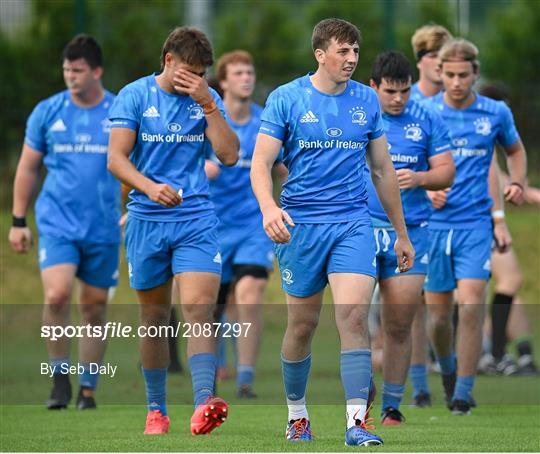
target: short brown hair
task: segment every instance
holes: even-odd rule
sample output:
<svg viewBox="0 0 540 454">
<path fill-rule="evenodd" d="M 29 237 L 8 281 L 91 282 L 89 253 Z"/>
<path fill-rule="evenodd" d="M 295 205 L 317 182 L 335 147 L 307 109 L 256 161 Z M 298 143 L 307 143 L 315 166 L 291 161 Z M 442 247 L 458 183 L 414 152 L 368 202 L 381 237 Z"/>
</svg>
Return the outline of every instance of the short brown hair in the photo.
<svg viewBox="0 0 540 454">
<path fill-rule="evenodd" d="M 206 35 L 201 31 L 192 27 L 177 27 L 170 33 L 163 46 L 161 57 L 161 68 L 163 69 L 165 62 L 165 55 L 168 53 L 173 53 L 183 62 L 189 65 L 208 67 L 213 64 L 213 56 L 212 47 Z"/>
<path fill-rule="evenodd" d="M 438 53 L 442 63 L 450 61 L 467 61 L 471 62 L 474 70 L 477 71 L 480 66 L 478 59 L 479 52 L 477 47 L 471 42 L 462 38 L 448 40 Z"/>
<path fill-rule="evenodd" d="M 335 38 L 337 42 L 341 44 L 346 43 L 351 45 L 356 43 L 360 44 L 361 40 L 360 32 L 356 26 L 349 22 L 341 19 L 333 18 L 321 20 L 314 28 L 312 38 L 312 47 L 314 52 L 317 49 L 326 50 L 330 44 L 332 38 Z"/>
<path fill-rule="evenodd" d="M 430 52 L 438 52 L 448 40 L 453 38 L 452 34 L 443 26 L 435 24 L 429 24 L 421 27 L 422 28 L 417 29 L 411 39 L 411 42 L 416 59 L 419 60 L 426 54 Z"/>
<path fill-rule="evenodd" d="M 223 54 L 218 60 L 216 66 L 216 76 L 217 80 L 221 82 L 226 79 L 227 73 L 227 65 L 232 64 L 240 63 L 249 65 L 254 66 L 253 58 L 250 53 L 244 50 L 236 50 Z"/>
</svg>

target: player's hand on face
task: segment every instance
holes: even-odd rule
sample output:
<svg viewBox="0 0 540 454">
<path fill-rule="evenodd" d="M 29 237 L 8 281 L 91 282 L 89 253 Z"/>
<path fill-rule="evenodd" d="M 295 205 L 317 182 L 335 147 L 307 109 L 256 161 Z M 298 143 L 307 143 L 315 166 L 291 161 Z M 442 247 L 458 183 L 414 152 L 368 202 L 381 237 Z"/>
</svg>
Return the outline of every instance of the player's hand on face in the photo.
<svg viewBox="0 0 540 454">
<path fill-rule="evenodd" d="M 176 91 L 185 93 L 192 97 L 198 104 L 203 105 L 210 103 L 213 99 L 212 95 L 210 94 L 207 82 L 205 78 L 184 69 L 178 69 L 174 74 L 173 81 L 173 85 Z"/>
<path fill-rule="evenodd" d="M 415 172 L 410 169 L 400 169 L 396 171 L 399 187 L 401 189 L 406 189 L 415 188 L 419 186 L 419 180 L 418 176 Z"/>
<path fill-rule="evenodd" d="M 512 239 L 509 231 L 505 222 L 504 221 L 495 222 L 493 234 L 498 252 L 503 253 L 508 251 L 511 247 L 512 243 Z"/>
<path fill-rule="evenodd" d="M 432 202 L 432 206 L 436 209 L 440 209 L 444 207 L 447 201 L 447 194 L 450 190 L 450 188 L 447 188 L 447 189 L 435 191 L 426 191 L 428 196 Z"/>
<path fill-rule="evenodd" d="M 220 169 L 219 165 L 214 162 L 210 160 L 206 160 L 205 163 L 205 172 L 209 180 L 213 180 L 217 178 L 218 177 L 220 173 Z"/>
<path fill-rule="evenodd" d="M 286 243 L 290 240 L 291 236 L 285 225 L 285 221 L 291 228 L 295 225 L 288 213 L 276 206 L 273 206 L 263 210 L 263 226 L 269 238 L 276 243 Z"/>
<path fill-rule="evenodd" d="M 401 273 L 409 271 L 414 265 L 415 255 L 415 251 L 408 237 L 403 237 L 405 238 L 398 237 L 394 245 L 394 248 L 397 259 L 397 267 Z"/>
<path fill-rule="evenodd" d="M 506 186 L 504 190 L 504 196 L 506 201 L 518 206 L 522 205 L 524 202 L 524 192 L 522 188 L 516 184 L 511 184 Z"/>
<path fill-rule="evenodd" d="M 150 189 L 147 193 L 148 197 L 153 201 L 162 205 L 166 207 L 174 207 L 180 205 L 182 202 L 182 197 L 172 188 L 169 185 L 165 184 L 154 183 Z"/>
<path fill-rule="evenodd" d="M 31 230 L 27 227 L 11 227 L 9 233 L 9 241 L 14 251 L 18 253 L 25 253 L 29 251 L 33 243 Z"/>
</svg>

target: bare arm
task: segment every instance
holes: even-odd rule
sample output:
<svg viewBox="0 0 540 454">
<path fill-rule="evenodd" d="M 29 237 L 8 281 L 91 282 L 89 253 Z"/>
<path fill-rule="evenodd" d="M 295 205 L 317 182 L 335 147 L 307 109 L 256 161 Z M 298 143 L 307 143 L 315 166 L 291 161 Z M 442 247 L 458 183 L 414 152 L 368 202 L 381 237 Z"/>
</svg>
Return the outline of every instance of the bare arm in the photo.
<svg viewBox="0 0 540 454">
<path fill-rule="evenodd" d="M 12 214 L 17 217 L 22 218 L 26 217 L 29 205 L 36 186 L 43 157 L 42 153 L 24 144 L 20 158 L 18 163 L 13 186 L 13 203 Z M 32 245 L 32 235 L 29 227 L 11 227 L 9 233 L 9 240 L 12 247 L 17 253 L 24 253 L 28 251 Z"/>
<path fill-rule="evenodd" d="M 374 140 L 370 141 L 367 152 L 373 183 L 380 201 L 386 213 L 396 232 L 397 238 L 395 246 L 394 246 L 398 260 L 398 268 L 402 273 L 413 267 L 415 253 L 408 237 L 404 219 L 398 182 L 394 166 L 388 153 L 386 137 L 384 135 Z"/>
<path fill-rule="evenodd" d="M 505 148 L 510 179 L 510 184 L 504 188 L 504 192 L 505 200 L 517 205 L 521 205 L 524 200 L 523 193 L 526 185 L 527 163 L 526 151 L 521 140 Z"/>
<path fill-rule="evenodd" d="M 282 145 L 281 141 L 265 134 L 259 134 L 256 143 L 251 165 L 251 182 L 254 193 L 258 201 L 263 217 L 263 225 L 266 232 L 270 239 L 277 243 L 284 243 L 288 242 L 290 238 L 290 234 L 285 226 L 284 221 L 292 227 L 294 226 L 292 219 L 285 211 L 278 207 L 273 197 L 273 185 L 271 173 L 273 165 L 278 155 Z"/>
<path fill-rule="evenodd" d="M 488 188 L 490 196 L 493 201 L 492 209 L 493 225 L 494 228 L 493 233 L 497 249 L 502 253 L 506 251 L 511 247 L 512 239 L 504 218 L 504 206 L 503 193 L 501 189 L 501 172 L 498 163 L 496 153 L 493 153 L 493 157 L 490 165 L 488 177 Z"/>
<path fill-rule="evenodd" d="M 110 172 L 118 178 L 123 184 L 136 189 L 148 195 L 151 200 L 167 207 L 173 207 L 179 205 L 182 201 L 181 196 L 173 189 L 169 185 L 157 183 L 140 173 L 129 159 L 129 155 L 134 147 L 136 140 L 136 131 L 126 128 L 112 128 L 109 141 L 108 168 Z"/>
<path fill-rule="evenodd" d="M 202 106 L 206 117 L 207 125 L 205 132 L 212 146 L 214 152 L 220 161 L 227 166 L 232 166 L 238 161 L 239 141 L 235 133 L 234 133 L 217 107 L 209 90 L 206 79 L 188 71 L 181 69 L 175 73 L 174 82 L 174 87 L 177 91 L 189 94 L 194 100 Z"/>
<path fill-rule="evenodd" d="M 397 176 L 400 189 L 406 189 L 420 187 L 430 190 L 441 190 L 450 187 L 453 182 L 455 174 L 455 167 L 451 152 L 448 151 L 429 158 L 429 170 L 416 172 L 410 169 L 400 169 L 396 171 Z"/>
</svg>

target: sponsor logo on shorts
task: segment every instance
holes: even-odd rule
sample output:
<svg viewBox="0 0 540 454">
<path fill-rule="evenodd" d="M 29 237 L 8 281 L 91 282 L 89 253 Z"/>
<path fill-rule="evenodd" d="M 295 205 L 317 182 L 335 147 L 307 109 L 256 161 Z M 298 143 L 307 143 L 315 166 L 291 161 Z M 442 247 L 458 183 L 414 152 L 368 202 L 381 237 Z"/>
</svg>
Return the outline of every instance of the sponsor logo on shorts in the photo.
<svg viewBox="0 0 540 454">
<path fill-rule="evenodd" d="M 214 264 L 215 263 L 220 264 L 222 263 L 222 258 L 220 252 L 217 252 L 217 253 L 213 259 Z"/>
<path fill-rule="evenodd" d="M 288 285 L 292 285 L 290 284 L 294 283 L 293 277 L 293 273 L 288 269 L 284 269 L 282 272 L 282 280 Z"/>
<path fill-rule="evenodd" d="M 40 263 L 44 262 L 47 258 L 47 253 L 46 248 L 41 248 L 39 252 L 39 261 Z"/>
<path fill-rule="evenodd" d="M 429 262 L 428 254 L 427 253 L 423 255 L 420 261 L 421 264 L 423 264 L 427 265 Z"/>
<path fill-rule="evenodd" d="M 128 274 L 129 278 L 132 278 L 133 276 L 133 267 L 131 263 L 132 262 L 128 262 Z"/>
<path fill-rule="evenodd" d="M 483 266 L 483 269 L 487 271 L 491 271 L 491 260 L 489 259 L 487 259 Z"/>
</svg>

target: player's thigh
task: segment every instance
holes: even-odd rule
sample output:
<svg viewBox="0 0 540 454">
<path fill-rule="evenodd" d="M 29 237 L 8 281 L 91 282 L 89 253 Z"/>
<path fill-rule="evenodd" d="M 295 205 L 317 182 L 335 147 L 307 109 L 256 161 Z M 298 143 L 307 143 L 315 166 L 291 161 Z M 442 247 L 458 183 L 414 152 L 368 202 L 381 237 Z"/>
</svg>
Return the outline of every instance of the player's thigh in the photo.
<svg viewBox="0 0 540 454">
<path fill-rule="evenodd" d="M 508 252 L 501 253 L 496 250 L 493 251 L 491 259 L 492 273 L 494 279 L 497 283 L 509 281 L 516 284 L 518 287 L 522 280 L 522 275 L 517 256 L 514 249 L 512 247 Z"/>
<path fill-rule="evenodd" d="M 294 328 L 300 326 L 304 326 L 306 330 L 313 331 L 316 327 L 318 323 L 323 299 L 324 290 L 320 291 L 307 297 L 299 297 L 288 294 L 286 296 L 288 320 L 287 320 L 289 328 Z"/>
<path fill-rule="evenodd" d="M 454 242 L 452 246 L 452 254 L 454 262 L 455 276 L 458 281 L 466 279 L 489 281 L 491 274 L 491 260 L 493 240 L 493 233 L 491 229 L 466 229 L 454 231 Z"/>
<path fill-rule="evenodd" d="M 137 219 L 129 215 L 125 229 L 125 237 L 126 257 L 128 264 L 128 270 L 130 286 L 136 290 L 149 290 L 166 284 L 172 276 L 171 262 L 172 258 L 169 245 L 170 238 L 175 232 L 178 223 L 170 222 L 155 222 Z"/>
<path fill-rule="evenodd" d="M 445 293 L 450 292 L 456 288 L 456 280 L 452 247 L 453 243 L 454 230 L 448 229 L 449 230 L 428 229 L 428 260 L 426 281 L 424 287 L 426 291 L 438 293 Z"/>
<path fill-rule="evenodd" d="M 65 263 L 67 264 L 61 264 L 49 266 L 41 270 L 41 277 L 44 290 L 45 302 L 47 304 L 56 305 L 67 304 L 70 302 L 77 268 L 78 267 L 74 264 Z"/>
<path fill-rule="evenodd" d="M 421 274 L 411 274 L 405 273 L 398 276 L 385 279 L 379 281 L 382 307 L 382 316 L 383 324 L 394 323 L 405 324 L 411 326 L 415 314 L 417 310 L 423 302 L 422 291 L 425 276 Z"/>
<path fill-rule="evenodd" d="M 208 305 L 213 307 L 216 303 L 220 285 L 220 274 L 212 272 L 201 272 L 196 271 L 192 272 L 183 272 L 175 275 L 175 280 L 179 288 L 181 305 Z"/>
<path fill-rule="evenodd" d="M 81 242 L 79 246 L 81 258 L 77 273 L 78 278 L 89 287 L 100 288 L 105 292 L 105 298 L 109 288 L 116 287 L 118 283 L 119 248 L 119 244 L 99 244 L 95 243 Z M 89 289 L 90 297 L 96 292 Z"/>
<path fill-rule="evenodd" d="M 375 240 L 371 224 L 363 221 L 353 221 L 351 222 L 335 224 L 336 238 L 328 258 L 327 272 L 334 297 L 334 303 L 341 304 L 350 304 L 351 298 L 360 300 L 364 303 L 371 300 L 376 275 Z M 349 295 L 341 289 L 350 286 L 367 288 L 359 294 Z M 345 276 L 350 274 L 360 276 L 352 280 Z M 330 278 L 334 274 L 343 276 Z"/>
<path fill-rule="evenodd" d="M 172 252 L 172 270 L 175 276 L 186 274 L 186 277 L 179 280 L 180 285 L 180 295 L 183 304 L 188 297 L 191 302 L 196 294 L 202 295 L 211 294 L 215 303 L 221 277 L 222 259 L 219 246 L 217 226 L 219 222 L 213 214 L 201 218 L 185 221 L 178 224 L 170 243 Z M 197 284 L 195 289 L 182 288 L 182 281 L 192 281 Z M 206 289 L 201 288 L 200 282 L 207 282 L 210 287 Z"/>
<path fill-rule="evenodd" d="M 327 285 L 327 261 L 335 239 L 334 224 L 298 224 L 294 227 L 287 227 L 292 236 L 288 243 L 274 245 L 280 271 L 282 287 L 287 295 L 303 299 L 319 293 Z"/>
<path fill-rule="evenodd" d="M 484 305 L 487 291 L 487 281 L 480 279 L 459 279 L 458 282 L 458 300 L 460 304 Z"/>
</svg>

